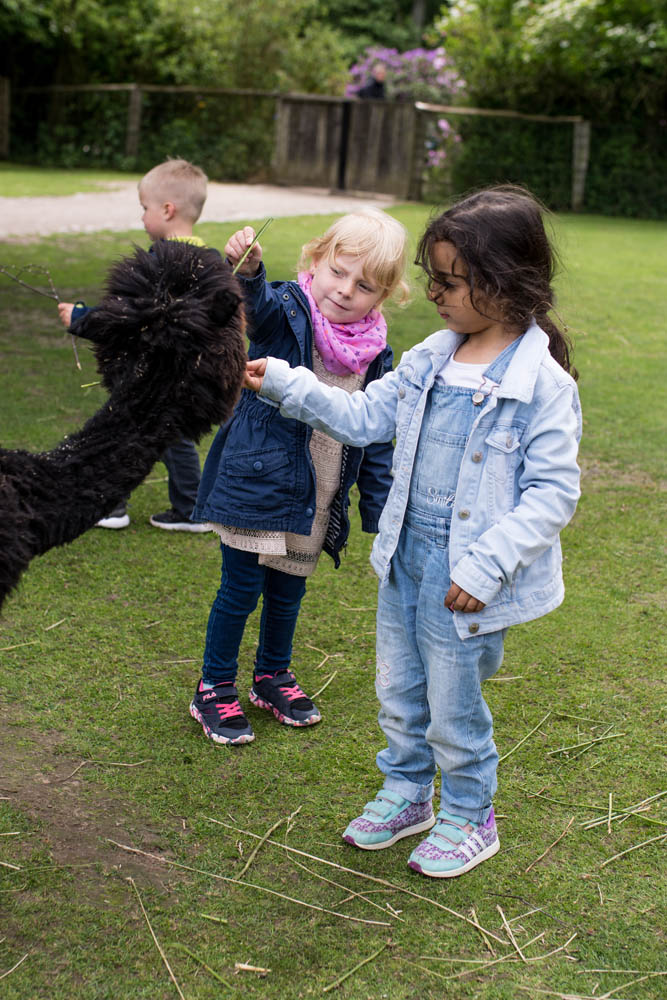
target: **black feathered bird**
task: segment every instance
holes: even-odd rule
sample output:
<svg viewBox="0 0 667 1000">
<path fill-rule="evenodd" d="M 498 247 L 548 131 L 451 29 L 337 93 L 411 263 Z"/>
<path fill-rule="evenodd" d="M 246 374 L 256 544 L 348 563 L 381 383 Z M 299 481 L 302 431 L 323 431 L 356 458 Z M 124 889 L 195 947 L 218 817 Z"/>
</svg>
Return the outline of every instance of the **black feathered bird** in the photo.
<svg viewBox="0 0 667 1000">
<path fill-rule="evenodd" d="M 156 242 L 150 252 L 139 249 L 110 269 L 103 301 L 75 325 L 76 335 L 91 340 L 103 383 L 111 395 L 79 431 L 67 437 L 52 451 L 39 453 L 0 449 L 0 607 L 33 557 L 72 540 L 90 528 L 138 486 L 167 447 L 182 437 L 197 439 L 230 416 L 240 391 L 246 358 L 242 296 L 230 268 L 216 251 L 173 240 Z"/>
</svg>

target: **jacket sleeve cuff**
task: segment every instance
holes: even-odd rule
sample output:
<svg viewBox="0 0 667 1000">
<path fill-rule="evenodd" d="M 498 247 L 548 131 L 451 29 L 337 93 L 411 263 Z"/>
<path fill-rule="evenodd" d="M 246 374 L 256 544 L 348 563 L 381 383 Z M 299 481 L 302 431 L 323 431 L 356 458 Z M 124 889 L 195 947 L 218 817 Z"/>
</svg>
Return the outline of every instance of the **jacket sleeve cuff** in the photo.
<svg viewBox="0 0 667 1000">
<path fill-rule="evenodd" d="M 269 357 L 267 360 L 267 366 L 259 394 L 260 396 L 280 403 L 286 391 L 288 378 L 291 370 L 287 361 L 280 359 Z"/>
<path fill-rule="evenodd" d="M 451 581 L 482 603 L 489 604 L 499 592 L 503 584 L 502 579 L 493 580 L 479 573 L 474 564 L 474 556 L 468 555 L 459 561 L 451 573 Z"/>
</svg>

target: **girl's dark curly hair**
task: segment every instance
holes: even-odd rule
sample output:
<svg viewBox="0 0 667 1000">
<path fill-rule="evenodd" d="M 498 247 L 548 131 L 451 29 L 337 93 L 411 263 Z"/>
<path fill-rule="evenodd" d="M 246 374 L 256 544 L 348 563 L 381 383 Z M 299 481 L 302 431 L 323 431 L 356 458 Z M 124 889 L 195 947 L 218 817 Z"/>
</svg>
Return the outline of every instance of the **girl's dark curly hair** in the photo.
<svg viewBox="0 0 667 1000">
<path fill-rule="evenodd" d="M 473 193 L 430 221 L 418 245 L 416 262 L 427 274 L 430 288 L 438 283 L 438 276 L 432 271 L 431 252 L 434 244 L 443 241 L 453 244 L 465 269 L 465 278 L 471 289 L 471 302 L 476 309 L 475 295 L 494 303 L 507 323 L 517 325 L 525 332 L 533 318 L 548 335 L 550 353 L 559 364 L 576 379 L 577 371 L 570 363 L 571 341 L 548 314 L 554 305 L 553 280 L 557 259 L 546 232 L 543 216 L 546 210 L 526 188 L 513 185 L 498 185 Z"/>
</svg>

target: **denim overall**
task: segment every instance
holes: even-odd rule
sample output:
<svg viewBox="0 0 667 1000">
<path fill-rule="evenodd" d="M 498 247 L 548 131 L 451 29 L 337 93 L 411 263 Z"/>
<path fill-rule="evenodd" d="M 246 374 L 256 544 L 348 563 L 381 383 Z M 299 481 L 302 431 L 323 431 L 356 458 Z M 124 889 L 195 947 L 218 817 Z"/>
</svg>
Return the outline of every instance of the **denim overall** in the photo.
<svg viewBox="0 0 667 1000">
<path fill-rule="evenodd" d="M 379 721 L 389 745 L 377 755 L 377 765 L 385 775 L 384 787 L 415 803 L 433 798 L 436 767 L 441 769 L 441 809 L 481 824 L 487 819 L 496 789 L 497 754 L 493 738 L 492 716 L 481 693 L 481 682 L 494 674 L 502 664 L 505 629 L 460 640 L 450 611 L 443 605 L 449 586 L 449 532 L 462 455 L 473 422 L 488 399 L 489 382 L 481 406 L 473 403 L 474 390 L 435 382 L 429 395 L 415 459 L 406 514 L 387 583 L 379 589 L 377 624 L 377 659 L 376 690 L 380 704 Z M 506 350 L 487 370 L 488 377 L 498 383 L 514 351 Z"/>
</svg>

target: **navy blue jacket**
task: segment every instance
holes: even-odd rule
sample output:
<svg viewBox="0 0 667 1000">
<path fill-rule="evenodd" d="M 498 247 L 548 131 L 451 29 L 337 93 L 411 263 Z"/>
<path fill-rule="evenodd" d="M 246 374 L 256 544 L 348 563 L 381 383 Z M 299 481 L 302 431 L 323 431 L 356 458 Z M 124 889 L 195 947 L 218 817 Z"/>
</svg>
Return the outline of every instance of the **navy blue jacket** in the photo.
<svg viewBox="0 0 667 1000">
<path fill-rule="evenodd" d="M 231 419 L 217 432 L 204 466 L 192 520 L 207 521 L 256 530 L 275 530 L 310 535 L 315 512 L 316 482 L 309 447 L 312 429 L 303 423 L 281 416 L 277 407 L 250 390 L 244 389 Z M 270 355 L 286 360 L 291 367 L 304 366 L 312 370 L 312 328 L 310 307 L 297 282 L 267 282 L 263 264 L 254 278 L 240 278 L 248 306 L 250 360 Z M 356 481 L 360 491 L 359 505 L 363 530 L 374 534 L 391 486 L 392 443 L 384 442 L 361 448 L 343 446 L 340 485 L 333 502 L 324 549 L 332 557 L 337 568 L 340 564 L 339 552 L 347 542 L 350 527 L 348 513 L 350 488 Z M 393 353 L 388 345 L 368 368 L 364 386 L 392 369 Z"/>
</svg>

